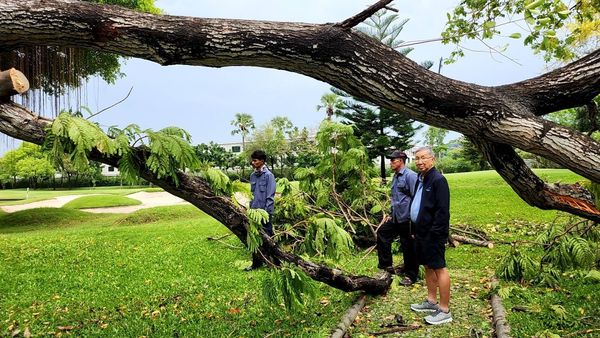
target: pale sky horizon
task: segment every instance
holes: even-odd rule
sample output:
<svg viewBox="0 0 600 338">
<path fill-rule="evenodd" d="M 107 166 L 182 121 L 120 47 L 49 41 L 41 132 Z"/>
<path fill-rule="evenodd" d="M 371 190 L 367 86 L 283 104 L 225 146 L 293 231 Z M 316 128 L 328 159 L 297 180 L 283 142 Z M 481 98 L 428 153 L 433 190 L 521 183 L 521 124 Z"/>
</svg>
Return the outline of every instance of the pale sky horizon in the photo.
<svg viewBox="0 0 600 338">
<path fill-rule="evenodd" d="M 264 124 L 276 116 L 286 116 L 298 127 L 316 128 L 325 115 L 323 111 L 315 111 L 321 96 L 329 91 L 330 85 L 304 76 L 285 71 L 248 67 L 213 68 L 193 66 L 162 66 L 145 60 L 129 59 L 122 64 L 121 71 L 126 75 L 114 85 L 109 85 L 98 79 L 91 79 L 87 89 L 88 102 L 86 106 L 95 112 L 123 99 L 132 86 L 134 90 L 125 101 L 94 119 L 103 126 L 117 125 L 123 127 L 131 123 L 156 130 L 169 126 L 182 127 L 192 134 L 193 144 L 210 142 L 227 143 L 240 141 L 240 135 L 232 135 L 230 122 L 236 113 L 243 112 L 253 116 L 257 126 Z M 157 0 L 156 5 L 170 15 L 316 23 L 339 22 L 362 11 L 377 0 L 194 0 Z M 441 74 L 457 80 L 489 86 L 518 82 L 541 74 L 547 70 L 541 56 L 536 56 L 518 40 L 511 40 L 506 54 L 518 61 L 520 65 L 501 56 L 492 57 L 489 53 L 467 52 L 467 56 L 452 64 L 442 66 Z M 423 0 L 417 3 L 394 1 L 391 5 L 398 9 L 400 18 L 410 18 L 399 37 L 406 41 L 426 40 L 439 37 L 445 23 L 446 15 L 458 1 Z M 431 59 L 435 63 L 432 69 L 437 71 L 438 60 L 449 55 L 453 47 L 436 42 L 414 45 L 415 50 L 407 56 L 418 62 Z M 2 143 L 0 154 L 12 147 L 8 141 Z M 464 43 L 468 48 L 485 49 L 475 43 Z"/>
</svg>

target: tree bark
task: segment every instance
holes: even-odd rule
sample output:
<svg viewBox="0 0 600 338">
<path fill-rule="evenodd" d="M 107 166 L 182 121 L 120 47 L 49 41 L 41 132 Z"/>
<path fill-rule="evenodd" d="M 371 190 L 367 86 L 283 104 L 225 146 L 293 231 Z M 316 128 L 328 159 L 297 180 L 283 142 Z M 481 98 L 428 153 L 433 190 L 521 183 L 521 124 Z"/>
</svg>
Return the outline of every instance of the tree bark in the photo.
<svg viewBox="0 0 600 338">
<path fill-rule="evenodd" d="M 490 298 L 490 302 L 492 309 L 494 330 L 497 338 L 510 338 L 510 327 L 506 319 L 506 312 L 504 307 L 502 303 L 502 299 L 495 293 L 493 293 Z M 495 286 L 499 283 L 494 278 L 492 281 L 492 285 Z"/>
<path fill-rule="evenodd" d="M 5 71 L 0 71 L 0 98 L 14 95 L 18 94 L 22 94 L 28 90 L 29 90 L 29 82 L 23 73 L 13 68 Z"/>
<path fill-rule="evenodd" d="M 458 235 L 451 235 L 451 239 L 458 242 L 471 244 L 484 247 L 493 248 L 493 243 L 489 241 L 479 240 Z"/>
<path fill-rule="evenodd" d="M 351 29 L 370 10 L 386 5 L 389 1 L 382 0 L 366 11 L 339 24 L 315 24 L 180 17 L 140 13 L 117 7 L 70 0 L 20 1 L 0 0 L 0 50 L 11 50 L 19 47 L 39 45 L 75 46 L 146 59 L 163 65 L 182 64 L 214 67 L 237 66 L 257 66 L 291 71 L 324 81 L 352 95 L 393 111 L 403 111 L 411 118 L 434 126 L 457 131 L 481 142 L 519 148 L 549 159 L 595 182 L 600 182 L 600 145 L 588 136 L 545 120 L 538 116 L 561 109 L 585 105 L 600 92 L 600 49 L 579 60 L 542 76 L 505 86 L 485 87 L 449 79 L 421 67 L 394 50 L 367 36 Z M 556 208 L 598 221 L 598 209 L 582 210 L 578 194 L 563 190 L 567 199 L 553 197 L 539 198 L 530 195 L 539 192 L 522 190 L 539 186 L 539 179 L 529 171 L 517 184 L 507 181 L 519 195 L 529 203 L 545 209 Z M 519 157 L 514 153 L 505 157 Z M 500 174 L 505 178 L 514 175 Z"/>
</svg>

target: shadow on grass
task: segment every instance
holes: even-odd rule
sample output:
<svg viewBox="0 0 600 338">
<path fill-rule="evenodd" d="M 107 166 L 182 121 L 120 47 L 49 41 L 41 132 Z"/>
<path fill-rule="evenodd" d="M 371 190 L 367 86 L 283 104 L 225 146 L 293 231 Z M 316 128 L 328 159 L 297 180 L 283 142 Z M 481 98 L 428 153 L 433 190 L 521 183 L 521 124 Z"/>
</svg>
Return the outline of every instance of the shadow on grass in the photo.
<svg viewBox="0 0 600 338">
<path fill-rule="evenodd" d="M 72 209 L 54 208 L 37 208 L 12 213 L 0 214 L 0 233 L 8 233 L 32 231 L 43 229 L 49 229 L 67 227 L 98 217 L 84 212 Z"/>
</svg>

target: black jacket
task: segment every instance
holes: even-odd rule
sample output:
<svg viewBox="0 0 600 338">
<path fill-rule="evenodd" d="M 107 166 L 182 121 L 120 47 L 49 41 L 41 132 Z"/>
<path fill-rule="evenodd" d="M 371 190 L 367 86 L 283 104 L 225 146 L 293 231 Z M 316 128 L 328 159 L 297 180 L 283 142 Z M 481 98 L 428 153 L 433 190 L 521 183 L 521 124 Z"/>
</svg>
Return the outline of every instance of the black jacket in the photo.
<svg viewBox="0 0 600 338">
<path fill-rule="evenodd" d="M 416 222 L 411 228 L 412 232 L 419 238 L 443 239 L 448 237 L 449 231 L 449 224 L 450 214 L 449 210 L 450 202 L 450 196 L 449 187 L 446 178 L 433 167 L 428 171 L 423 180 L 423 187 L 420 207 Z M 420 182 L 418 180 L 415 187 L 416 192 Z"/>
</svg>

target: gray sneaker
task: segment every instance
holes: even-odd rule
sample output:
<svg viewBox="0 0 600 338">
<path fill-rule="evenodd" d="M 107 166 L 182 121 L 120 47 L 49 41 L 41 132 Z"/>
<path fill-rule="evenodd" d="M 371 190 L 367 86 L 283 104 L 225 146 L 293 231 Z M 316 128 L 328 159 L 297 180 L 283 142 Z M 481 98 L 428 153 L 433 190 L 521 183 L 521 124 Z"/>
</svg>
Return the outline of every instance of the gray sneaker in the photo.
<svg viewBox="0 0 600 338">
<path fill-rule="evenodd" d="M 439 310 L 438 305 L 434 304 L 427 300 L 425 300 L 425 301 L 419 304 L 411 304 L 410 306 L 411 310 L 418 312 L 435 312 Z"/>
<path fill-rule="evenodd" d="M 429 324 L 434 325 L 442 324 L 451 322 L 453 320 L 452 316 L 450 312 L 442 312 L 444 311 L 438 309 L 437 311 L 432 314 L 425 317 L 425 321 Z"/>
</svg>

